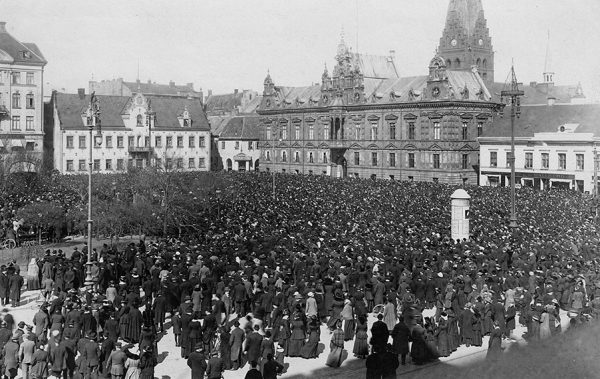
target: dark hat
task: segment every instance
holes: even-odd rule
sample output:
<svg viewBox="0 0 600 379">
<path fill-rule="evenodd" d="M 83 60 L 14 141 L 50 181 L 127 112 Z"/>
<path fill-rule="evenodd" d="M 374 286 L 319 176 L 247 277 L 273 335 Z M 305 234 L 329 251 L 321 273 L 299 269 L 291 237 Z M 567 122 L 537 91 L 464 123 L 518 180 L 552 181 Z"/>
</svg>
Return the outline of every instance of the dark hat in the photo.
<svg viewBox="0 0 600 379">
<path fill-rule="evenodd" d="M 25 326 L 25 322 L 21 321 L 18 323 L 18 327 L 21 328 L 23 328 Z"/>
</svg>

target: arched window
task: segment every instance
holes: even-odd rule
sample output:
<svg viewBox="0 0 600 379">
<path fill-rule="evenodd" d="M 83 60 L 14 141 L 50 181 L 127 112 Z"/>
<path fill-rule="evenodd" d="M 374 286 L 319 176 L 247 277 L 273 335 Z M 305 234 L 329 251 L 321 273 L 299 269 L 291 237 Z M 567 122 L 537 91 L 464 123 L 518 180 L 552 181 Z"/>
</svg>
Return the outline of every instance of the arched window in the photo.
<svg viewBox="0 0 600 379">
<path fill-rule="evenodd" d="M 450 69 L 452 65 L 452 63 L 450 59 L 449 58 L 446 62 L 446 65 L 448 69 Z"/>
<path fill-rule="evenodd" d="M 282 160 L 283 162 L 287 162 L 287 155 L 286 151 L 282 151 Z"/>
<path fill-rule="evenodd" d="M 138 114 L 136 118 L 136 126 L 140 127 L 143 126 L 143 118 L 141 114 Z"/>
<path fill-rule="evenodd" d="M 482 68 L 487 68 L 487 60 L 485 59 L 483 59 L 482 64 Z"/>
<path fill-rule="evenodd" d="M 299 152 L 296 151 L 295 154 L 295 162 L 298 163 L 300 162 Z"/>
<path fill-rule="evenodd" d="M 313 153 L 311 152 L 309 152 L 309 163 L 314 163 Z"/>
<path fill-rule="evenodd" d="M 477 58 L 476 63 L 477 67 L 481 68 L 482 67 L 481 64 L 481 59 L 479 58 Z"/>
<path fill-rule="evenodd" d="M 459 58 L 456 58 L 455 63 L 456 68 L 460 68 L 461 66 L 461 62 Z"/>
</svg>

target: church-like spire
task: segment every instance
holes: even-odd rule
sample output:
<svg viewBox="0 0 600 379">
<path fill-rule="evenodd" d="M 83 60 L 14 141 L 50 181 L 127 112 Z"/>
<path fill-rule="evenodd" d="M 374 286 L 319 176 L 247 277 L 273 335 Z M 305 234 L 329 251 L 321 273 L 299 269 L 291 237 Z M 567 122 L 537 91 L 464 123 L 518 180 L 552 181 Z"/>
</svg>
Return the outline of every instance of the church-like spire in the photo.
<svg viewBox="0 0 600 379">
<path fill-rule="evenodd" d="M 552 69 L 552 59 L 550 45 L 550 31 L 548 31 L 548 36 L 546 50 L 545 62 L 543 76 L 543 82 L 546 83 L 553 83 L 554 81 L 553 82 L 554 73 Z"/>
<path fill-rule="evenodd" d="M 480 16 L 483 17 L 483 8 L 481 0 L 450 0 L 447 15 L 446 26 L 450 23 L 458 21 L 458 22 L 465 32 L 467 37 L 471 37 L 475 31 Z"/>
</svg>

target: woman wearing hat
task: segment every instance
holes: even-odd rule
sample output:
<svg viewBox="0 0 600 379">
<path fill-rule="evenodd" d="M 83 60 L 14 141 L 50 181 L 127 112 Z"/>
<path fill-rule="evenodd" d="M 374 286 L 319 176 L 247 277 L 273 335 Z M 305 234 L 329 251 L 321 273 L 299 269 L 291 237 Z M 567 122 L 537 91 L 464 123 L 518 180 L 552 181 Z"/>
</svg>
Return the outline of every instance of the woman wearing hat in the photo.
<svg viewBox="0 0 600 379">
<path fill-rule="evenodd" d="M 154 353 L 154 350 L 152 346 L 146 346 L 140 359 L 139 366 L 141 370 L 139 379 L 154 379 L 154 369 L 157 364 L 157 359 Z"/>
</svg>

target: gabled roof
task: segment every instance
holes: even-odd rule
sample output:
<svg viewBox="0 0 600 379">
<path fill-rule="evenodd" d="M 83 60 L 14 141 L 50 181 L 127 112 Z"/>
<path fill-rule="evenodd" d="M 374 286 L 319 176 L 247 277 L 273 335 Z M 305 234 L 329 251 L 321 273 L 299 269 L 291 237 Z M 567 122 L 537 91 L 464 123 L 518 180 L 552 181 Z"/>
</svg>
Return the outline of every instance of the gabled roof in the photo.
<svg viewBox="0 0 600 379">
<path fill-rule="evenodd" d="M 234 116 L 227 115 L 223 115 L 225 116 L 207 116 L 209 120 L 209 123 L 211 127 L 211 133 L 215 136 L 219 136 L 224 128 L 228 122 Z"/>
<path fill-rule="evenodd" d="M 260 105 L 262 101 L 262 95 L 258 95 L 256 96 L 255 96 L 246 104 L 240 109 L 240 114 L 244 114 L 255 113 L 257 109 Z"/>
<path fill-rule="evenodd" d="M 258 116 L 238 116 L 230 119 L 224 127 L 219 135 L 219 139 L 240 140 L 258 140 L 260 136 L 259 121 L 260 120 Z"/>
<path fill-rule="evenodd" d="M 138 82 L 123 82 L 123 85 L 127 87 L 132 93 L 141 93 L 151 95 L 164 95 L 181 96 L 185 96 L 189 94 L 193 96 L 199 96 L 202 94 L 193 90 L 194 89 L 187 85 L 163 84 Z"/>
<path fill-rule="evenodd" d="M 600 104 L 583 104 L 579 105 L 561 104 L 556 104 L 552 106 L 545 105 L 535 106 L 522 106 L 520 119 L 516 119 L 515 130 L 515 137 L 533 137 L 535 133 L 549 133 L 557 132 L 559 127 L 566 124 L 579 124 L 574 133 L 593 133 L 595 137 L 600 137 Z M 504 118 L 495 117 L 491 128 L 484 131 L 481 137 L 504 137 L 509 138 L 511 129 L 510 120 L 510 107 L 506 107 L 504 111 Z"/>
<path fill-rule="evenodd" d="M 193 124 L 185 130 L 210 130 L 207 119 L 202 109 L 202 105 L 199 99 L 190 99 L 179 97 L 144 95 L 150 101 L 153 110 L 156 114 L 155 129 L 181 129 L 178 117 L 187 109 Z M 90 96 L 81 97 L 77 94 L 55 93 L 54 100 L 60 122 L 61 128 L 70 129 L 80 129 L 85 127 L 81 116 L 89 106 Z M 102 126 L 112 128 L 125 128 L 122 116 L 125 112 L 131 97 L 117 96 L 97 95 L 100 106 Z"/>
<path fill-rule="evenodd" d="M 8 63 L 13 63 L 37 65 L 44 66 L 47 62 L 36 45 L 32 43 L 22 43 L 15 38 L 6 31 L 5 22 L 0 22 L 0 61 Z M 26 56 L 22 55 L 25 51 Z"/>
<path fill-rule="evenodd" d="M 355 63 L 359 68 L 365 79 L 366 78 L 386 79 L 389 78 L 399 78 L 399 76 L 392 57 L 354 53 L 353 58 Z"/>
<path fill-rule="evenodd" d="M 234 93 L 217 95 L 212 95 L 207 98 L 206 103 L 206 108 L 207 112 L 215 111 L 219 110 L 232 111 L 242 104 L 243 92 Z"/>
</svg>

